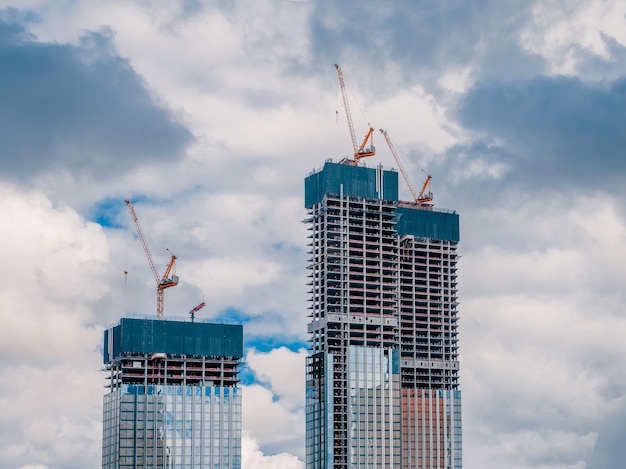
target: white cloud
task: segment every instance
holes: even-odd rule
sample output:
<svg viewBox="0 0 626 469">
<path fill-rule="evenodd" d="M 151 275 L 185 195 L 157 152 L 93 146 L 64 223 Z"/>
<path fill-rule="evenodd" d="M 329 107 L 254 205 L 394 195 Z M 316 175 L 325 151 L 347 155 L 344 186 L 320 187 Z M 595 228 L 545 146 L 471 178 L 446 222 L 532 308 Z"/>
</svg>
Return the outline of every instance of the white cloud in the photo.
<svg viewBox="0 0 626 469">
<path fill-rule="evenodd" d="M 446 118 L 444 109 L 433 96 L 428 94 L 422 87 L 416 85 L 409 89 L 403 90 L 395 94 L 387 100 L 382 100 L 373 107 L 372 112 L 376 119 L 373 124 L 387 129 L 393 141 L 396 146 L 408 144 L 421 145 L 431 152 L 440 153 L 456 142 L 456 137 L 452 134 L 453 124 Z M 380 139 L 378 146 L 387 154 L 387 146 L 382 137 L 377 134 L 376 137 Z M 419 155 L 420 162 L 428 162 L 430 155 Z"/>
<path fill-rule="evenodd" d="M 460 93 L 464 92 L 473 84 L 471 76 L 472 70 L 470 66 L 458 69 L 451 69 L 445 72 L 438 81 L 441 87 L 454 93 Z"/>
<path fill-rule="evenodd" d="M 304 393 L 305 375 L 304 377 L 306 351 L 302 349 L 297 352 L 293 352 L 283 346 L 264 353 L 252 349 L 247 352 L 245 361 L 259 383 L 245 388 L 245 396 L 243 408 L 245 429 L 266 452 L 276 453 L 278 448 L 283 448 L 303 459 L 304 455 Z"/>
<path fill-rule="evenodd" d="M 100 225 L 85 221 L 69 207 L 54 207 L 43 194 L 36 192 L 25 192 L 5 186 L 0 186 L 0 196 L 3 201 L 0 211 L 4 228 L 0 233 L 0 243 L 3 261 L 9 266 L 6 277 L 0 286 L 0 296 L 3 305 L 2 316 L 4 327 L 0 328 L 0 349 L 4 355 L 17 360 L 21 357 L 36 358 L 48 363 L 79 352 L 94 342 L 94 332 L 84 329 L 84 325 L 95 320 L 94 313 L 89 309 L 108 291 L 108 248 L 106 239 Z"/>
<path fill-rule="evenodd" d="M 281 452 L 288 452 L 303 458 L 304 426 L 305 421 L 304 414 L 304 409 L 294 410 L 280 400 L 277 400 L 275 394 L 268 388 L 256 384 L 243 387 L 243 425 L 247 432 L 257 440 L 265 453 L 275 454 Z"/>
<path fill-rule="evenodd" d="M 499 435 L 492 445 L 482 449 L 483 453 L 477 456 L 477 462 L 487 465 L 504 465 L 508 468 L 515 469 L 535 468 L 540 469 L 586 469 L 585 459 L 589 456 L 597 439 L 597 435 L 592 433 L 580 435 L 574 433 L 558 432 L 541 430 L 533 431 L 523 430 Z M 544 460 L 553 461 L 546 463 L 539 463 Z M 563 460 L 572 461 L 566 463 L 558 462 Z M 470 447 L 470 452 L 475 452 Z"/>
<path fill-rule="evenodd" d="M 466 415 L 465 423 L 478 431 L 467 433 L 468 459 L 475 461 L 502 461 L 524 461 L 515 467 L 584 467 L 594 449 L 600 423 L 622 411 L 626 403 L 624 372 L 616 372 L 626 351 L 622 338 L 626 332 L 626 313 L 619 279 L 626 275 L 623 258 L 626 222 L 609 199 L 580 197 L 560 199 L 547 206 L 535 198 L 526 198 L 521 211 L 490 211 L 491 224 L 498 227 L 498 232 L 489 234 L 490 239 L 526 238 L 516 249 L 496 248 L 485 242 L 478 250 L 466 254 L 462 260 L 462 385 Z M 469 223 L 476 229 L 482 221 L 478 219 Z M 553 465 L 539 462 L 553 460 Z"/>
<path fill-rule="evenodd" d="M 3 358 L 0 367 L 2 382 L 0 389 L 0 446 L 4 449 L 0 467 L 32 467 L 61 466 L 71 468 L 91 467 L 92 462 L 99 459 L 100 446 L 102 377 L 97 372 L 101 362 L 97 350 L 102 329 L 88 325 L 95 323 L 94 306 L 107 291 L 108 256 L 107 241 L 100 226 L 86 222 L 69 207 L 56 207 L 41 193 L 24 191 L 0 185 L 0 216 L 3 220 L 3 229 L 0 233 L 1 254 L 9 273 L 0 287 L 1 312 L 0 347 Z"/>
<path fill-rule="evenodd" d="M 304 468 L 304 463 L 299 460 L 294 455 L 287 453 L 282 453 L 268 456 L 263 454 L 259 449 L 258 444 L 255 440 L 248 435 L 244 435 L 242 442 L 242 469 L 300 469 Z"/>
<path fill-rule="evenodd" d="M 305 359 L 308 353 L 305 349 L 301 349 L 297 352 L 293 352 L 285 347 L 280 347 L 265 353 L 259 352 L 253 349 L 249 350 L 246 356 L 246 363 L 254 372 L 257 379 L 262 383 L 268 385 L 279 399 L 281 403 L 292 409 L 303 408 L 305 391 Z"/>
<path fill-rule="evenodd" d="M 547 58 L 552 74 L 576 75 L 579 71 L 580 56 L 577 47 L 606 59 L 611 59 L 603 34 L 621 44 L 626 46 L 626 32 L 624 28 L 624 17 L 625 11 L 623 2 L 616 0 L 595 0 L 587 1 L 570 2 L 566 5 L 557 1 L 549 1 L 537 2 L 533 9 L 533 23 L 528 25 L 521 33 L 521 44 L 530 52 Z"/>
<path fill-rule="evenodd" d="M 461 153 L 458 164 L 450 171 L 451 175 L 450 179 L 456 183 L 469 180 L 473 181 L 500 180 L 508 173 L 509 169 L 508 165 L 500 161 L 489 161 L 485 158 L 474 155 L 468 155 Z"/>
</svg>

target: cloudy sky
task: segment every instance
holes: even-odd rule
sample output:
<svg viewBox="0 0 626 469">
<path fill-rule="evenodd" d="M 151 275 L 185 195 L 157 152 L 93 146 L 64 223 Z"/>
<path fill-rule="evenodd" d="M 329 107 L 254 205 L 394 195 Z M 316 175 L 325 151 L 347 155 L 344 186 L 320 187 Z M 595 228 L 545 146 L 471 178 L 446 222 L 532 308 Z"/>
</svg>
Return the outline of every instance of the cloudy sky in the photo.
<svg viewBox="0 0 626 469">
<path fill-rule="evenodd" d="M 436 206 L 459 211 L 462 229 L 460 284 L 464 467 L 471 469 L 621 469 L 626 455 L 626 190 L 626 4 L 619 0 L 478 0 L 474 1 L 186 0 L 172 1 L 0 0 L 0 252 L 5 270 L 0 289 L 0 469 L 94 469 L 100 467 L 103 378 L 101 371 L 101 332 L 125 314 L 154 314 L 154 281 L 123 201 L 132 198 L 160 271 L 168 263 L 168 248 L 178 256 L 179 287 L 166 291 L 165 315 L 182 317 L 200 301 L 208 305 L 198 316 L 245 323 L 246 365 L 244 376 L 244 468 L 303 469 L 304 437 L 304 358 L 306 354 L 306 232 L 303 223 L 303 178 L 328 158 L 341 159 L 352 151 L 334 65 L 342 64 L 357 132 L 364 134 L 368 123 L 387 130 L 417 186 L 431 173 Z M 377 156 L 366 164 L 396 165 L 379 135 Z"/>
</svg>

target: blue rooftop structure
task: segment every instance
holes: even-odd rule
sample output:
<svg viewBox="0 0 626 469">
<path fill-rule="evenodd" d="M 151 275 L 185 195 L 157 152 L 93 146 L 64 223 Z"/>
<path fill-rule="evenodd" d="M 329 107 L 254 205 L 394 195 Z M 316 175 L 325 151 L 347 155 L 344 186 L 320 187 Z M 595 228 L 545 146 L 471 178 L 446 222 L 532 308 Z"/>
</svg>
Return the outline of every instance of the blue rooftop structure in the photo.
<svg viewBox="0 0 626 469">
<path fill-rule="evenodd" d="M 103 359 L 105 364 L 126 355 L 150 353 L 164 353 L 177 355 L 222 356 L 242 358 L 243 354 L 243 325 L 238 325 L 147 319 L 122 318 L 118 324 L 104 332 L 104 338 Z"/>
<path fill-rule="evenodd" d="M 305 180 L 305 207 L 309 208 L 322 201 L 327 194 L 370 199 L 378 199 L 398 203 L 396 210 L 398 221 L 395 227 L 399 236 L 412 235 L 417 237 L 430 238 L 456 242 L 460 240 L 459 225 L 459 217 L 457 213 L 444 210 L 438 210 L 429 205 L 416 205 L 400 204 L 398 186 L 398 172 L 391 170 L 385 170 L 380 166 L 373 168 L 362 166 L 327 161 L 321 170 L 312 173 Z"/>
</svg>

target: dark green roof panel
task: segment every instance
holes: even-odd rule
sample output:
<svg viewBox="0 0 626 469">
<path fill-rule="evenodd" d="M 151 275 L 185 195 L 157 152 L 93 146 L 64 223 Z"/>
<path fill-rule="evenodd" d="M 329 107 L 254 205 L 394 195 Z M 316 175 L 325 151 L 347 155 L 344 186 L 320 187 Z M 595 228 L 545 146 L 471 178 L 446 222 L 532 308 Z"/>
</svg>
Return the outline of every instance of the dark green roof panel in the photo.
<svg viewBox="0 0 626 469">
<path fill-rule="evenodd" d="M 104 331 L 104 337 L 103 360 L 107 363 L 125 354 L 162 353 L 184 355 L 217 356 L 243 357 L 243 325 L 215 324 L 211 323 L 129 318 L 122 318 L 119 324 L 109 329 Z"/>
<path fill-rule="evenodd" d="M 322 201 L 326 194 L 332 194 L 339 195 L 342 191 L 344 195 L 374 199 L 381 199 L 389 201 L 398 201 L 398 173 L 380 168 L 371 168 L 331 162 L 325 163 L 321 170 L 310 175 L 305 179 L 305 207 L 310 207 Z"/>
<path fill-rule="evenodd" d="M 398 216 L 398 221 L 396 227 L 397 232 L 400 236 L 407 235 L 412 235 L 417 237 L 430 238 L 455 242 L 460 240 L 459 217 L 457 213 L 406 207 L 397 207 L 395 211 Z"/>
</svg>

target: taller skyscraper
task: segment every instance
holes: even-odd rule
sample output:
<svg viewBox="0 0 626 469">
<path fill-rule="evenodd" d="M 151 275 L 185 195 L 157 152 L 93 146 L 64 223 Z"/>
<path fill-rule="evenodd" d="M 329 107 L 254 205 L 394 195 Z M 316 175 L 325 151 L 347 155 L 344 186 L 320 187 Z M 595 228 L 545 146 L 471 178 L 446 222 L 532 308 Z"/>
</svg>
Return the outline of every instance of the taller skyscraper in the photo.
<svg viewBox="0 0 626 469">
<path fill-rule="evenodd" d="M 311 353 L 307 360 L 306 383 L 306 469 L 400 468 L 461 469 L 461 398 L 458 383 L 456 263 L 459 238 L 459 218 L 455 212 L 434 209 L 431 205 L 409 203 L 398 200 L 398 172 L 350 164 L 327 161 L 322 169 L 311 174 L 305 179 L 305 202 L 310 241 L 309 276 Z"/>
<path fill-rule="evenodd" d="M 241 433 L 242 399 L 238 383 L 239 366 L 243 353 L 242 326 L 181 321 L 122 318 L 118 324 L 104 332 L 104 360 L 108 392 L 104 395 L 102 469 L 189 469 L 194 468 L 241 469 Z"/>
</svg>

